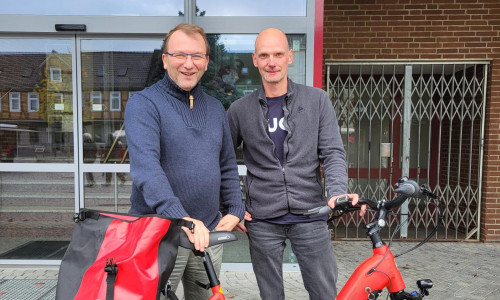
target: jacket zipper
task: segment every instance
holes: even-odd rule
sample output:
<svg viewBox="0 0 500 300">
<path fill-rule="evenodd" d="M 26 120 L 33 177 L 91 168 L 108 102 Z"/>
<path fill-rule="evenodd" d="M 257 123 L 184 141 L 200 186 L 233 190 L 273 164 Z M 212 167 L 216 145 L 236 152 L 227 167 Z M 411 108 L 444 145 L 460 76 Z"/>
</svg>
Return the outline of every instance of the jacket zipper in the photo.
<svg viewBox="0 0 500 300">
<path fill-rule="evenodd" d="M 247 199 L 245 199 L 249 202 L 249 206 L 251 206 L 252 200 L 250 194 L 250 190 L 252 183 L 252 179 L 251 181 L 247 175 L 246 180 L 247 185 L 246 188 L 246 193 Z"/>
<path fill-rule="evenodd" d="M 285 171 L 285 167 L 283 165 L 282 167 L 282 173 L 284 182 L 285 192 L 286 199 L 287 201 L 288 211 L 290 211 L 290 206 L 288 197 L 287 184 Z"/>
<path fill-rule="evenodd" d="M 287 105 L 288 95 L 287 95 L 284 100 L 284 106 L 286 109 L 288 113 L 286 117 L 286 124 L 287 134 L 285 137 L 285 141 L 283 141 L 287 143 L 286 152 L 282 154 L 284 155 L 283 160 L 282 172 L 284 181 L 285 189 L 286 200 L 287 200 L 288 211 L 290 211 L 290 205 L 289 201 L 287 184 L 285 170 L 285 166 L 287 159 L 288 152 L 289 146 L 288 148 L 289 133 L 291 136 L 291 131 L 288 120 L 290 115 Z"/>
<path fill-rule="evenodd" d="M 284 157 L 284 160 L 283 165 L 281 165 L 279 160 L 274 151 L 275 146 L 274 143 L 271 138 L 270 138 L 268 129 L 269 127 L 269 120 L 268 122 L 266 111 L 263 111 L 266 129 L 266 131 L 268 135 L 269 138 L 273 144 L 273 154 L 278 162 L 281 166 L 282 174 L 284 183 L 285 191 L 285 195 L 287 203 L 288 209 L 288 211 L 290 211 L 290 207 L 288 198 L 287 185 L 285 171 L 285 167 L 284 165 L 286 161 L 286 157 Z M 286 97 L 284 101 L 284 105 L 286 106 Z M 288 126 L 288 121 L 287 124 Z"/>
</svg>

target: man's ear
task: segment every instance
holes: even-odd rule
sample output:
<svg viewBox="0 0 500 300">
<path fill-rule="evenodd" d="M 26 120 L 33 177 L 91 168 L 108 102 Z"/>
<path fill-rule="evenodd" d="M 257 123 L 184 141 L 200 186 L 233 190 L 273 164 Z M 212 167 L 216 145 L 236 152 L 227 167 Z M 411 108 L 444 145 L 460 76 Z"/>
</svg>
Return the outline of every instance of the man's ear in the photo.
<svg viewBox="0 0 500 300">
<path fill-rule="evenodd" d="M 209 56 L 206 56 L 206 63 L 204 71 L 207 71 L 208 69 L 209 60 Z"/>
<path fill-rule="evenodd" d="M 165 53 L 163 53 L 162 56 L 163 67 L 166 71 L 167 67 L 167 63 L 166 60 L 167 58 Z"/>
</svg>

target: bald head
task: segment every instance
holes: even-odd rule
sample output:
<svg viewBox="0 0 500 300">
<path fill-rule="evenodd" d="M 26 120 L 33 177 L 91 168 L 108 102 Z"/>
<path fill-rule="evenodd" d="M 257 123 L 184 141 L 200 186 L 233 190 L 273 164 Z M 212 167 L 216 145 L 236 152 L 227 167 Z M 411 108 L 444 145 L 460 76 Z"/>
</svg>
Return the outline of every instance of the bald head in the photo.
<svg viewBox="0 0 500 300">
<path fill-rule="evenodd" d="M 287 49 L 289 49 L 288 39 L 287 38 L 284 32 L 276 28 L 267 28 L 259 33 L 255 41 L 255 51 L 257 51 L 258 47 L 262 45 L 263 43 L 267 45 L 267 41 L 271 40 L 280 41 L 280 42 L 285 44 Z"/>
<path fill-rule="evenodd" d="M 269 28 L 262 31 L 257 37 L 255 43 L 255 52 L 252 54 L 254 66 L 257 67 L 261 76 L 266 96 L 270 97 L 281 96 L 287 92 L 287 73 L 288 67 L 293 61 L 293 50 L 289 49 L 288 40 L 286 36 L 281 30 L 274 28 Z"/>
</svg>

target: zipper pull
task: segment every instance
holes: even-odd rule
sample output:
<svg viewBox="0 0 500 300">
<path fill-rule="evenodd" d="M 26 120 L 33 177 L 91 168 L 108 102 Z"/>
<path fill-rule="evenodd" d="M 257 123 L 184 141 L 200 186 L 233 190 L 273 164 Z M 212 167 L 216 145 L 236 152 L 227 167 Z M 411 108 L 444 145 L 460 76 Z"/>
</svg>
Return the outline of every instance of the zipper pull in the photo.
<svg viewBox="0 0 500 300">
<path fill-rule="evenodd" d="M 190 93 L 189 97 L 190 105 L 190 109 L 193 109 L 193 97 Z"/>
</svg>

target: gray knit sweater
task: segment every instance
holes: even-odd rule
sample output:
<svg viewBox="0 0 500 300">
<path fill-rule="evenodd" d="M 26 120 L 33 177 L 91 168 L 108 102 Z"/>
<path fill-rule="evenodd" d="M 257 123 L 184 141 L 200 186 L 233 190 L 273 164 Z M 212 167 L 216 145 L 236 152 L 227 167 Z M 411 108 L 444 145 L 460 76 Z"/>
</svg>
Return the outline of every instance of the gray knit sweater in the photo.
<svg viewBox="0 0 500 300">
<path fill-rule="evenodd" d="M 222 217 L 219 212 L 220 204 L 231 214 L 243 219 L 245 209 L 242 202 L 236 160 L 227 120 L 224 109 L 219 101 L 203 92 L 199 84 L 189 93 L 179 88 L 166 74 L 162 80 L 139 92 L 134 93 L 127 104 L 125 114 L 125 127 L 130 158 L 130 166 L 133 183 L 130 214 L 161 214 L 168 217 L 177 218 L 188 216 L 202 221 L 209 230 L 213 229 Z M 189 94 L 194 97 L 193 109 L 189 108 Z"/>
</svg>

